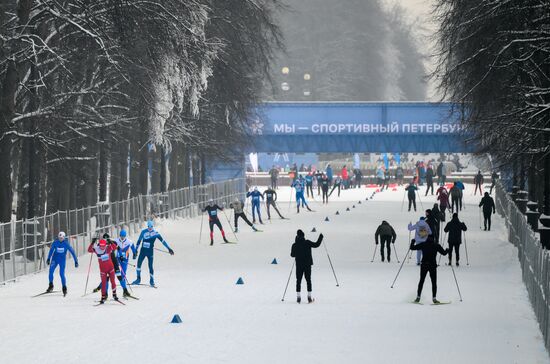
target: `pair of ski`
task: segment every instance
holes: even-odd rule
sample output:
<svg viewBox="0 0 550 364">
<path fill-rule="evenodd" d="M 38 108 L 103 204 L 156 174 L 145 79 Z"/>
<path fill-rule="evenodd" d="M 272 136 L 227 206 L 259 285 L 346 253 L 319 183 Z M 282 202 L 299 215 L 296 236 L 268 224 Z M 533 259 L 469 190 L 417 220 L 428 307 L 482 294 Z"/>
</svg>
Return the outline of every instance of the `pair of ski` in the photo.
<svg viewBox="0 0 550 364">
<path fill-rule="evenodd" d="M 434 303 L 429 304 L 431 305 L 445 305 L 450 304 L 453 302 L 451 301 L 442 301 L 444 302 Z M 419 302 L 412 301 L 411 303 L 419 305 L 423 305 L 423 303 Z"/>
<path fill-rule="evenodd" d="M 34 298 L 55 293 L 59 293 L 62 291 L 58 291 L 58 290 L 56 291 L 52 291 L 48 292 L 48 291 L 43 292 L 36 295 L 31 296 L 31 298 Z M 63 295 L 64 298 L 67 295 Z"/>
<path fill-rule="evenodd" d="M 96 307 L 98 306 L 105 305 L 105 303 L 106 301 L 103 302 L 99 301 L 95 301 L 96 303 L 92 306 Z M 117 300 L 113 300 L 113 301 L 123 305 L 127 305 L 119 299 Z"/>
</svg>

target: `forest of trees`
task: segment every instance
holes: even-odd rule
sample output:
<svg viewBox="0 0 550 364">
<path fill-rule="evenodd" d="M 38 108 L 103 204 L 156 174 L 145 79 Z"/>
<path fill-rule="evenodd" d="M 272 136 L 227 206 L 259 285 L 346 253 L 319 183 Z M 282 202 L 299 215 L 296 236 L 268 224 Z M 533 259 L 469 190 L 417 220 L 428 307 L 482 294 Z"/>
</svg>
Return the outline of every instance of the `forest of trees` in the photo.
<svg viewBox="0 0 550 364">
<path fill-rule="evenodd" d="M 550 0 L 501 0 L 495 1 L 437 0 L 436 14 L 441 26 L 438 36 L 439 43 L 438 68 L 434 75 L 438 78 L 445 99 L 454 101 L 464 106 L 466 130 L 472 139 L 481 146 L 480 152 L 487 152 L 496 158 L 496 168 L 512 177 L 512 184 L 529 191 L 529 199 L 539 203 L 541 212 L 550 216 Z"/>
<path fill-rule="evenodd" d="M 273 84 L 268 85 L 267 96 L 273 100 L 330 101 L 426 101 L 426 73 L 423 62 L 423 56 L 420 52 L 415 27 L 407 22 L 402 8 L 384 9 L 380 1 L 348 0 L 286 0 L 289 9 L 281 14 L 280 28 L 285 40 L 285 49 L 278 54 L 273 69 Z M 288 86 L 288 90 L 282 90 L 283 83 Z M 284 67 L 288 67 L 288 73 L 282 73 Z"/>
<path fill-rule="evenodd" d="M 0 221 L 10 221 L 14 204 L 17 218 L 27 218 L 49 212 L 93 205 L 99 201 L 117 200 L 141 194 L 188 186 L 191 169 L 200 177 L 205 159 L 214 154 L 226 158 L 239 152 L 227 152 L 245 144 L 250 106 L 258 102 L 275 53 L 282 45 L 276 18 L 281 8 L 278 0 L 151 0 L 147 1 L 119 0 L 3 0 L 0 4 L 0 191 Z M 153 163 L 152 184 L 148 187 L 148 163 Z"/>
</svg>

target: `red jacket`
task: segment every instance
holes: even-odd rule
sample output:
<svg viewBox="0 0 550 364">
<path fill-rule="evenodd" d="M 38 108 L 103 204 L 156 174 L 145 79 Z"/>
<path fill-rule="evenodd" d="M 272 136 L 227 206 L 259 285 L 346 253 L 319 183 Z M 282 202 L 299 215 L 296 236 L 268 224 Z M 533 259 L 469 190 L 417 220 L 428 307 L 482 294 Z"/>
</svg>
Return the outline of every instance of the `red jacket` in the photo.
<svg viewBox="0 0 550 364">
<path fill-rule="evenodd" d="M 346 168 L 347 167 L 343 167 L 341 172 L 342 178 L 343 180 L 347 180 L 349 177 L 348 172 Z"/>
<path fill-rule="evenodd" d="M 116 245 L 111 244 L 107 244 L 105 249 L 100 249 L 99 245 L 92 243 L 88 248 L 88 252 L 97 254 L 100 270 L 102 272 L 112 272 L 115 268 L 111 257 L 111 253 L 116 250 Z"/>
</svg>

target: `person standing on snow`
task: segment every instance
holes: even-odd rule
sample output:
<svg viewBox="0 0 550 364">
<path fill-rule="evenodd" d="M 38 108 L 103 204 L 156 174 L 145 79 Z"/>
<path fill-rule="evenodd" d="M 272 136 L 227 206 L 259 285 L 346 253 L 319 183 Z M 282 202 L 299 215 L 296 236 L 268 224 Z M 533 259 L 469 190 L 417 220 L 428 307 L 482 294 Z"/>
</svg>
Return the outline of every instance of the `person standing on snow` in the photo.
<svg viewBox="0 0 550 364">
<path fill-rule="evenodd" d="M 437 203 L 435 203 L 432 208 L 431 210 L 432 216 L 433 216 L 436 223 L 435 225 L 436 227 L 437 233 L 434 233 L 434 237 L 435 237 L 434 241 L 439 244 L 441 220 L 442 221 L 444 221 L 442 215 L 442 214 Z"/>
<path fill-rule="evenodd" d="M 499 176 L 498 175 L 496 171 L 493 171 L 491 175 L 491 183 L 490 190 L 489 194 L 492 194 L 492 191 L 496 184 L 496 182 Z"/>
<path fill-rule="evenodd" d="M 279 170 L 275 167 L 277 166 L 273 165 L 269 172 L 270 177 L 271 181 L 271 188 L 276 189 L 277 189 L 277 181 L 279 174 Z"/>
<path fill-rule="evenodd" d="M 424 243 L 432 233 L 431 229 L 427 222 L 425 221 L 425 217 L 422 216 L 416 224 L 408 223 L 408 231 L 415 231 L 415 236 L 414 240 L 416 245 Z M 422 251 L 417 249 L 413 249 L 417 251 L 417 265 L 421 264 L 422 255 Z"/>
<path fill-rule="evenodd" d="M 377 246 L 379 242 L 379 238 L 380 236 L 381 247 L 380 245 L 381 260 L 383 263 L 385 259 L 384 252 L 385 246 L 387 250 L 387 260 L 389 264 L 391 257 L 391 247 L 390 243 L 394 244 L 396 239 L 396 235 L 395 231 L 391 225 L 386 221 L 382 221 L 381 225 L 379 225 L 375 233 L 375 242 Z"/>
<path fill-rule="evenodd" d="M 362 178 L 362 173 L 360 168 L 356 168 L 354 169 L 355 181 L 355 188 L 361 188 Z"/>
<path fill-rule="evenodd" d="M 234 232 L 237 233 L 238 231 L 238 219 L 241 218 L 251 227 L 252 227 L 253 231 L 257 231 L 257 230 L 254 226 L 248 219 L 245 214 L 243 208 L 244 204 L 237 198 L 228 206 L 234 210 L 234 224 L 235 228 Z M 268 216 L 269 214 L 269 206 L 268 208 Z M 274 190 L 268 189 L 272 192 Z"/>
<path fill-rule="evenodd" d="M 316 242 L 313 242 L 305 239 L 305 233 L 301 230 L 297 230 L 297 235 L 291 249 L 291 257 L 295 258 L 296 272 L 296 282 L 297 302 L 301 303 L 301 282 L 304 275 L 307 283 L 308 299 L 309 304 L 313 302 L 312 293 L 311 269 L 313 262 L 311 248 L 317 248 L 321 245 L 323 238 L 323 234 L 320 234 Z"/>
<path fill-rule="evenodd" d="M 483 194 L 482 190 L 482 186 L 484 182 L 484 178 L 479 169 L 478 172 L 474 178 L 475 187 L 474 196 L 476 195 L 478 188 L 481 196 Z"/>
<path fill-rule="evenodd" d="M 408 211 L 412 210 L 411 209 L 411 205 L 415 206 L 414 207 L 414 211 L 416 211 L 416 192 L 418 189 L 413 180 L 405 189 L 406 192 L 407 190 L 408 204 Z"/>
<path fill-rule="evenodd" d="M 431 195 L 435 194 L 434 193 L 434 189 L 433 182 L 434 174 L 433 169 L 431 164 L 429 165 L 425 175 L 427 187 L 425 196 L 427 196 L 430 190 L 431 190 Z"/>
<path fill-rule="evenodd" d="M 442 221 L 445 221 L 445 213 L 449 206 L 449 198 L 448 193 L 445 187 L 441 186 L 437 191 L 437 200 L 439 200 L 440 209 L 442 216 Z"/>
<path fill-rule="evenodd" d="M 109 279 L 111 283 L 113 299 L 119 301 L 116 292 L 115 269 L 114 261 L 116 261 L 116 251 L 117 247 L 115 243 L 110 243 L 105 239 L 101 239 L 97 242 L 97 238 L 94 238 L 88 248 L 88 252 L 96 254 L 98 258 L 101 280 L 101 297 L 100 304 L 103 304 L 107 299 L 107 283 Z"/>
<path fill-rule="evenodd" d="M 253 191 L 249 192 L 247 192 L 246 197 L 250 197 L 251 198 L 253 223 L 256 223 L 256 217 L 255 215 L 257 211 L 257 213 L 259 221 L 260 224 L 264 224 L 261 218 L 260 207 L 260 199 L 264 201 L 264 198 L 262 194 L 258 191 L 258 187 L 254 187 Z"/>
<path fill-rule="evenodd" d="M 136 269 L 137 274 L 137 278 L 131 285 L 139 285 L 141 282 L 141 265 L 146 257 L 148 261 L 148 267 L 150 275 L 150 286 L 155 286 L 154 279 L 154 267 L 153 263 L 154 259 L 154 244 L 157 239 L 167 248 L 170 255 L 174 255 L 174 252 L 160 234 L 159 232 L 154 229 L 154 225 L 152 220 L 147 221 L 147 228 L 142 230 L 136 244 L 136 250 L 133 254 L 133 259 L 137 259 L 137 251 L 139 250 L 139 256 Z M 143 243 L 141 250 L 139 249 L 142 241 Z M 213 234 L 211 224 L 211 238 Z"/>
<path fill-rule="evenodd" d="M 437 168 L 437 173 L 439 177 L 439 181 L 438 181 L 440 186 L 444 186 L 445 184 L 447 173 L 447 168 L 443 162 L 440 162 L 440 163 Z"/>
<path fill-rule="evenodd" d="M 273 190 L 269 188 L 263 192 L 263 196 L 265 197 L 266 203 L 266 207 L 268 216 L 268 220 L 270 220 L 271 219 L 270 214 L 270 207 L 273 207 L 280 217 L 282 219 L 286 219 L 281 214 L 276 205 L 277 195 L 277 193 Z"/>
<path fill-rule="evenodd" d="M 451 212 L 454 213 L 455 211 L 455 206 L 456 208 L 456 212 L 459 212 L 461 209 L 461 202 L 460 204 L 461 196 L 461 191 L 456 182 L 455 181 L 453 186 L 450 190 L 451 200 Z"/>
<path fill-rule="evenodd" d="M 50 266 L 49 271 L 49 284 L 46 292 L 49 293 L 53 292 L 54 287 L 53 282 L 55 269 L 59 266 L 59 273 L 62 284 L 62 290 L 64 297 L 67 293 L 67 290 L 65 273 L 66 261 L 66 255 L 68 251 L 71 254 L 75 263 L 75 268 L 78 268 L 78 259 L 73 249 L 69 243 L 64 232 L 60 231 L 58 234 L 57 238 L 52 244 L 50 248 L 46 262 Z"/>
<path fill-rule="evenodd" d="M 320 185 L 321 185 L 323 203 L 327 203 L 328 205 L 328 192 L 330 185 L 330 183 L 327 176 L 323 174 Z"/>
<path fill-rule="evenodd" d="M 349 188 L 349 176 L 346 165 L 344 165 L 341 171 L 342 181 L 344 190 Z"/>
<path fill-rule="evenodd" d="M 435 241 L 437 244 L 439 241 L 438 218 L 433 212 L 430 208 L 425 211 L 425 220 L 428 225 L 429 226 Z"/>
<path fill-rule="evenodd" d="M 304 204 L 308 210 L 308 211 L 312 211 L 309 207 L 305 199 L 304 194 L 304 184 L 302 180 L 298 179 L 296 181 L 295 180 L 291 186 L 291 187 L 295 189 L 295 194 L 297 206 L 297 213 L 299 213 L 300 207 L 300 203 L 302 203 L 302 207 Z"/>
<path fill-rule="evenodd" d="M 480 209 L 482 207 L 483 211 L 484 221 L 484 229 L 485 231 L 489 230 L 490 232 L 491 228 L 491 215 L 495 213 L 496 212 L 495 205 L 493 198 L 490 196 L 488 192 L 485 192 L 484 196 L 481 200 L 479 205 Z"/>
<path fill-rule="evenodd" d="M 404 177 L 404 171 L 403 169 L 400 165 L 396 168 L 395 175 L 396 180 L 400 187 L 403 183 Z"/>
<path fill-rule="evenodd" d="M 313 176 L 312 172 L 307 172 L 309 173 L 305 176 L 306 188 L 306 193 L 308 198 L 310 198 L 310 192 L 311 194 L 311 198 L 313 198 L 314 197 L 313 192 Z"/>
<path fill-rule="evenodd" d="M 468 231 L 465 224 L 458 219 L 458 213 L 453 213 L 452 218 L 447 224 L 444 229 L 445 232 L 448 233 L 449 255 L 449 265 L 453 264 L 452 263 L 452 256 L 453 248 L 455 251 L 455 256 L 456 266 L 459 267 L 459 261 L 460 257 L 459 253 L 459 249 L 462 242 L 462 232 Z"/>
<path fill-rule="evenodd" d="M 329 186 L 332 182 L 333 176 L 333 170 L 329 163 L 327 165 L 325 173 L 329 181 Z"/>
<path fill-rule="evenodd" d="M 437 253 L 444 255 L 448 254 L 448 249 L 444 250 L 443 247 L 435 242 L 432 236 L 428 236 L 425 242 L 420 244 L 416 243 L 414 238 L 411 242 L 410 249 L 421 253 L 422 257 L 420 272 L 420 278 L 417 291 L 417 296 L 414 302 L 419 304 L 426 275 L 429 273 L 432 285 L 432 301 L 435 305 L 440 303 L 437 299 L 437 264 L 436 259 Z"/>
</svg>

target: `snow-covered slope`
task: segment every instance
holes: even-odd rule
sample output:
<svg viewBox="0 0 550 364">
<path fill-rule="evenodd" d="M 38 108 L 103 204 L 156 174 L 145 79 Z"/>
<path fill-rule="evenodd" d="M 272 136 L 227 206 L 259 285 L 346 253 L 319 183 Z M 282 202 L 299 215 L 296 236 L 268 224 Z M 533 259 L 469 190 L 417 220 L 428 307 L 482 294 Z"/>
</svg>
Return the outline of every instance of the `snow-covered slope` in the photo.
<svg viewBox="0 0 550 364">
<path fill-rule="evenodd" d="M 155 276 L 158 289 L 141 286 L 133 288 L 140 301 L 129 300 L 126 307 L 110 301 L 104 306 L 93 308 L 96 294 L 82 298 L 89 259 L 82 256 L 80 269 L 68 268 L 69 294 L 65 299 L 57 295 L 29 298 L 47 287 L 47 273 L 25 277 L 0 289 L 0 342 L 2 363 L 299 363 L 548 363 L 549 358 L 522 282 L 516 249 L 507 242 L 503 222 L 495 216 L 493 232 L 480 232 L 477 205 L 479 197 L 470 196 L 474 186 L 466 186 L 467 205 L 461 216 L 469 228 L 466 236 L 470 265 L 466 265 L 464 245 L 460 267 L 455 269 L 464 301 L 460 302 L 451 269 L 443 264 L 439 269 L 439 299 L 452 301 L 451 305 L 429 306 L 431 286 L 428 278 L 424 288 L 422 306 L 409 303 L 415 296 L 419 270 L 412 260 L 406 263 L 394 288 L 389 289 L 399 266 L 393 255 L 391 263 L 381 263 L 378 254 L 373 264 L 374 231 L 383 218 L 396 228 L 398 236 L 396 246 L 399 258 L 403 259 L 408 247 L 407 222 L 416 220 L 422 213 L 401 212 L 403 190 L 381 192 L 365 203 L 373 189 L 344 191 L 327 206 L 312 201 L 313 212 L 295 213 L 284 200 L 289 191 L 281 191 L 280 208 L 291 220 L 274 220 L 261 227 L 265 232 L 254 233 L 241 222 L 238 244 L 219 245 L 220 235 L 216 230 L 216 244 L 212 247 L 207 245 L 207 223 L 203 226 L 202 243 L 198 243 L 201 219 L 160 222 L 158 228 L 177 253 L 172 257 L 157 251 L 155 255 Z M 280 300 L 293 262 L 288 254 L 297 228 L 302 228 L 311 240 L 318 235 L 309 231 L 314 227 L 323 234 L 340 284 L 337 288 L 323 245 L 314 251 L 313 286 L 316 302 L 312 305 L 295 303 L 294 277 L 290 283 L 285 302 Z M 95 257 L 89 287 L 100 281 Z M 432 206 L 436 198 L 421 195 L 424 209 Z M 168 323 L 176 312 L 183 318 L 183 324 Z M 235 240 L 222 214 L 222 221 L 231 240 Z M 245 285 L 234 284 L 240 276 Z M 131 267 L 128 278 L 136 277 Z M 270 264 L 274 257 L 280 264 Z M 61 284 L 56 276 L 56 289 Z M 144 278 L 149 280 L 146 267 Z"/>
</svg>

